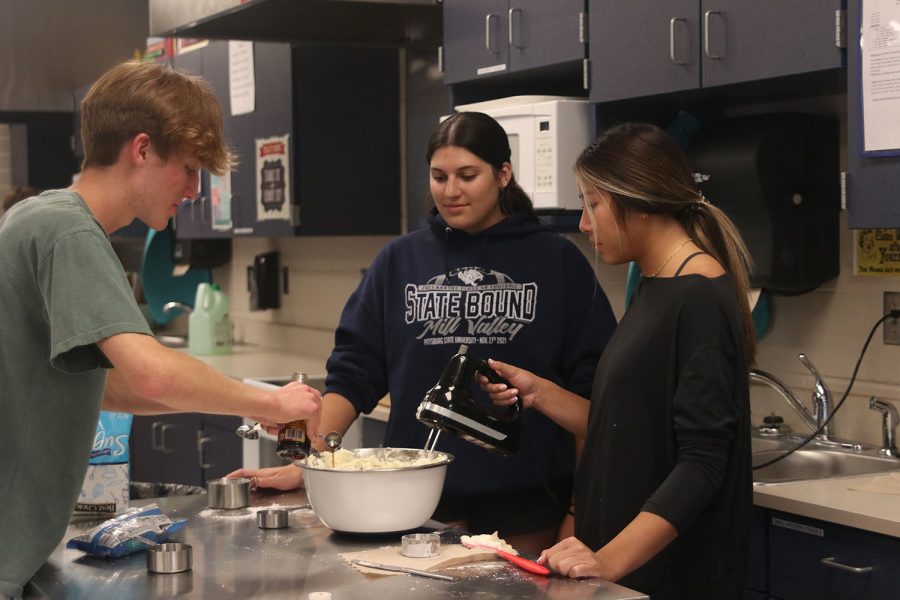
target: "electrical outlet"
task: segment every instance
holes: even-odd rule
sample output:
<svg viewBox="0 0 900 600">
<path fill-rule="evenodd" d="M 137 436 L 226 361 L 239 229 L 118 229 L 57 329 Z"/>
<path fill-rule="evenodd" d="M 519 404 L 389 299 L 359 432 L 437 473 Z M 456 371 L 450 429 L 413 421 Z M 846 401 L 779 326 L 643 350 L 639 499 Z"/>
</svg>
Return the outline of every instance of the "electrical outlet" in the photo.
<svg viewBox="0 0 900 600">
<path fill-rule="evenodd" d="M 885 344 L 889 344 L 900 345 L 900 319 L 887 318 L 883 324 L 883 340 Z M 900 309 L 900 292 L 884 292 L 884 314 L 886 314 L 891 310 Z"/>
</svg>

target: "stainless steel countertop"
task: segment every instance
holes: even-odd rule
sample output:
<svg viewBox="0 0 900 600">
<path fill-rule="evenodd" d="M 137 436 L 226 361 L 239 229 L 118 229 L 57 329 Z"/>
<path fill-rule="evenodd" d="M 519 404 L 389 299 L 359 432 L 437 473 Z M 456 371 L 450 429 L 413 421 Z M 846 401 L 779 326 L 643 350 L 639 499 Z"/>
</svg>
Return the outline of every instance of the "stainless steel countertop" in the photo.
<svg viewBox="0 0 900 600">
<path fill-rule="evenodd" d="M 533 575 L 505 562 L 470 564 L 440 571 L 460 578 L 454 583 L 407 575 L 369 576 L 355 571 L 339 557 L 339 553 L 399 545 L 399 535 L 379 536 L 354 536 L 336 533 L 323 525 L 309 508 L 290 511 L 287 529 L 267 530 L 258 529 L 254 507 L 275 505 L 284 508 L 306 505 L 303 491 L 284 493 L 252 492 L 249 510 L 217 511 L 207 508 L 206 494 L 133 501 L 133 506 L 156 502 L 169 518 L 188 518 L 188 525 L 172 538 L 193 546 L 193 569 L 179 574 L 148 574 L 145 552 L 114 560 L 98 559 L 64 547 L 69 538 L 97 525 L 102 519 L 76 520 L 70 525 L 62 542 L 26 588 L 26 597 L 76 600 L 83 598 L 149 598 L 177 596 L 187 598 L 286 598 L 305 600 L 310 592 L 331 592 L 333 600 L 417 598 L 432 600 L 436 598 L 537 598 L 621 600 L 649 597 L 603 580 L 577 580 Z M 438 529 L 442 524 L 430 520 L 425 526 Z"/>
</svg>

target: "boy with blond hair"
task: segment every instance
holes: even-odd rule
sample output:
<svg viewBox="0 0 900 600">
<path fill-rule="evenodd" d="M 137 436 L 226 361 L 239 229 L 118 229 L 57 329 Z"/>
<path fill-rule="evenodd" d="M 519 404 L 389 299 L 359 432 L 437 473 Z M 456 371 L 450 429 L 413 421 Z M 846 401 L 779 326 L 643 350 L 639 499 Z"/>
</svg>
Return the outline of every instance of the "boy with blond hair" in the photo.
<svg viewBox="0 0 900 600">
<path fill-rule="evenodd" d="M 223 138 L 221 112 L 210 86 L 201 79 L 152 63 L 130 61 L 115 66 L 97 80 L 82 103 L 82 133 L 85 155 L 81 176 L 69 189 L 51 190 L 16 205 L 0 219 L 0 361 L 0 416 L 12 425 L 0 439 L 0 549 L 0 596 L 21 596 L 24 584 L 40 567 L 63 537 L 87 469 L 89 455 L 100 409 L 143 414 L 198 412 L 247 416 L 269 425 L 305 418 L 315 436 L 322 399 L 316 390 L 295 382 L 273 392 L 255 390 L 217 372 L 204 363 L 158 343 L 145 322 L 108 237 L 137 218 L 157 231 L 163 229 L 184 199 L 197 195 L 200 168 L 223 175 L 234 162 Z"/>
</svg>

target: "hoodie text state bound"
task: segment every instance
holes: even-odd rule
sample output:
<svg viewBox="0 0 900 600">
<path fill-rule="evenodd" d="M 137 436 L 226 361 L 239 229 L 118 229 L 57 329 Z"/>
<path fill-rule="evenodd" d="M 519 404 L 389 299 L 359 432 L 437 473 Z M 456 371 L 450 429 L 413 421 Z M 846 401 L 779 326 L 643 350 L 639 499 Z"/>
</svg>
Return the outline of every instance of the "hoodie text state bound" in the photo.
<svg viewBox="0 0 900 600">
<path fill-rule="evenodd" d="M 359 412 L 369 413 L 384 395 L 390 393 L 391 411 L 384 447 L 423 448 L 430 429 L 416 419 L 415 411 L 427 391 L 434 385 L 461 344 L 469 345 L 469 352 L 480 357 L 498 359 L 545 377 L 588 399 L 597 361 L 615 326 L 615 318 L 587 260 L 570 240 L 516 213 L 475 236 L 449 228 L 440 216 L 431 219 L 428 227 L 394 240 L 379 253 L 360 285 L 347 302 L 336 333 L 334 349 L 327 365 L 326 391 L 338 393 L 349 399 Z M 572 436 L 534 409 L 522 413 L 522 439 L 517 457 L 503 457 L 449 434 L 442 435 L 436 448 L 456 456 L 449 468 L 444 492 L 459 496 L 528 489 L 571 478 L 574 470 L 574 445 Z M 481 395 L 476 382 L 472 383 L 473 394 Z"/>
</svg>

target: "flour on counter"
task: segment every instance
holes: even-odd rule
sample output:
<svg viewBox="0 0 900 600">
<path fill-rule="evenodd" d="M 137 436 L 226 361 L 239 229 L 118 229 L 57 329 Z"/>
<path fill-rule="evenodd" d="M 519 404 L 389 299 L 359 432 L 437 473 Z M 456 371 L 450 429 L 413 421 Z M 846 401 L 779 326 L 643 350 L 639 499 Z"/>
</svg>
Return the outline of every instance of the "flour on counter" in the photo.
<svg viewBox="0 0 900 600">
<path fill-rule="evenodd" d="M 303 513 L 312 513 L 312 508 L 295 509 L 289 506 L 285 507 L 278 504 L 272 504 L 264 506 L 250 506 L 243 509 L 229 510 L 208 508 L 201 511 L 198 516 L 205 519 L 209 518 L 213 519 L 234 520 L 255 519 L 258 512 L 262 510 L 275 509 L 286 509 L 292 512 Z"/>
</svg>

